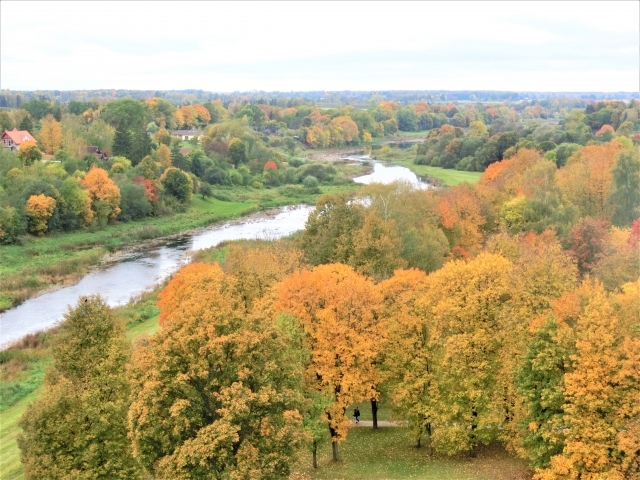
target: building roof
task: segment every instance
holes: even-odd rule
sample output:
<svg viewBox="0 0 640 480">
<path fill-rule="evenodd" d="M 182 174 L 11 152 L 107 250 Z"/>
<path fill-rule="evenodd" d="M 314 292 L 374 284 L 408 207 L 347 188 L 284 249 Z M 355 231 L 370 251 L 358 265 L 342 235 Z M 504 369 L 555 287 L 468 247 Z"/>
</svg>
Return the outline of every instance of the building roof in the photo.
<svg viewBox="0 0 640 480">
<path fill-rule="evenodd" d="M 199 135 L 200 131 L 191 129 L 193 130 L 175 130 L 171 131 L 171 135 L 179 136 L 190 135 Z"/>
<path fill-rule="evenodd" d="M 194 149 L 186 147 L 185 148 L 181 148 L 179 151 L 179 153 L 183 155 L 187 155 L 189 153 Z"/>
<path fill-rule="evenodd" d="M 19 131 L 15 129 L 11 131 L 6 129 L 2 137 L 8 136 L 16 145 L 20 145 L 23 141 L 30 141 L 36 143 L 36 141 L 28 131 Z"/>
</svg>

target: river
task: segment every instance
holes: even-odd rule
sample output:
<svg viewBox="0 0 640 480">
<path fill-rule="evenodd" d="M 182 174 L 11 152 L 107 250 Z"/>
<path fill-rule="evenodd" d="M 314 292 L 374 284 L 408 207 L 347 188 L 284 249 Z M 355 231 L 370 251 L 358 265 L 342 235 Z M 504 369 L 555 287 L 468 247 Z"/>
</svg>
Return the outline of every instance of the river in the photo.
<svg viewBox="0 0 640 480">
<path fill-rule="evenodd" d="M 151 289 L 190 261 L 191 252 L 216 246 L 223 241 L 254 238 L 277 239 L 302 229 L 313 207 L 306 204 L 261 212 L 230 222 L 213 225 L 197 232 L 174 236 L 164 240 L 148 242 L 130 252 L 117 256 L 86 275 L 77 284 L 48 291 L 0 314 L 0 347 L 4 347 L 28 334 L 49 328 L 59 322 L 70 306 L 76 305 L 78 297 L 99 294 L 112 306 L 125 305 L 132 297 Z M 422 188 L 429 187 L 405 167 L 384 165 L 376 162 L 372 173 L 353 179 L 358 183 L 390 183 L 397 180 L 404 180 Z M 356 161 L 368 160 L 367 156 L 354 156 L 346 158 Z"/>
</svg>

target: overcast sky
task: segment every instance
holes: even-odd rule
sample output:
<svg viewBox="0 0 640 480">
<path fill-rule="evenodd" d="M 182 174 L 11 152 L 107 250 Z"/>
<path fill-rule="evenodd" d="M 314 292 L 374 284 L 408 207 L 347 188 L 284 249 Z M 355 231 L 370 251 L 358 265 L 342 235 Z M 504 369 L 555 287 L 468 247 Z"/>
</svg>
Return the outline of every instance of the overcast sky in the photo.
<svg viewBox="0 0 640 480">
<path fill-rule="evenodd" d="M 423 2 L 353 2 L 259 2 L 214 3 L 194 2 L 33 2 L 1 0 L 0 5 L 1 87 L 15 90 L 120 88 L 154 90 L 191 88 L 222 92 L 251 90 L 284 91 L 301 90 L 474 89 L 552 91 L 638 91 L 640 81 L 639 2 Z"/>
</svg>

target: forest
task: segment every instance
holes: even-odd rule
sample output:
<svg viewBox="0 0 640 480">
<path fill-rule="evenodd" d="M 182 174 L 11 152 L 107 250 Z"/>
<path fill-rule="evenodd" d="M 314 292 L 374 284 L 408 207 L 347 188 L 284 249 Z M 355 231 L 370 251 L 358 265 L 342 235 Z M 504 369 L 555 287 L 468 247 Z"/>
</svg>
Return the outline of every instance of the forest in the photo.
<svg viewBox="0 0 640 480">
<path fill-rule="evenodd" d="M 523 479 L 640 479 L 640 141 L 639 102 L 565 97 L 539 101 L 402 103 L 374 97 L 369 105 L 322 108 L 301 100 L 290 103 L 215 100 L 179 106 L 157 97 L 145 100 L 72 101 L 64 105 L 35 98 L 0 114 L 4 129 L 32 125 L 38 144 L 1 154 L 0 240 L 17 243 L 26 234 L 41 236 L 188 209 L 192 195 L 221 195 L 230 184 L 258 190 L 292 184 L 304 189 L 350 181 L 337 167 L 304 159 L 304 150 L 363 147 L 400 132 L 425 132 L 410 153 L 412 165 L 482 173 L 478 182 L 422 190 L 405 183 L 374 184 L 319 196 L 303 231 L 279 241 L 234 242 L 200 253 L 155 293 L 117 310 L 98 297 L 80 298 L 56 331 L 35 334 L 0 353 L 5 396 L 0 408 L 9 408 L 33 394 L 19 383 L 35 367 L 42 388 L 21 416 L 17 440 L 24 478 L 138 478 L 175 479 L 312 478 L 342 461 L 341 450 L 359 430 L 349 416 L 353 405 L 367 405 L 375 430 L 379 408 L 393 410 L 393 420 L 401 423 L 398 452 L 424 451 L 422 461 L 479 456 L 490 445 L 524 461 Z M 202 138 L 182 154 L 185 143 L 169 134 L 175 128 L 202 130 Z M 372 156 L 392 160 L 398 153 L 379 143 Z M 89 144 L 109 153 L 107 161 L 84 155 Z M 154 321 L 158 325 L 131 341 L 131 330 Z"/>
</svg>

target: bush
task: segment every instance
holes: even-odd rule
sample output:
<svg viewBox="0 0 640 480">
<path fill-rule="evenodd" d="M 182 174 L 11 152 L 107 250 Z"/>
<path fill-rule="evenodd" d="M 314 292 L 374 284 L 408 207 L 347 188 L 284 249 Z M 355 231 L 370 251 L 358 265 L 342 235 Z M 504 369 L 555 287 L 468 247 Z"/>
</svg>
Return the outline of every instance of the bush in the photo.
<svg viewBox="0 0 640 480">
<path fill-rule="evenodd" d="M 161 179 L 167 193 L 184 203 L 189 203 L 194 188 L 192 179 L 186 172 L 174 167 L 169 167 L 164 173 Z"/>
<path fill-rule="evenodd" d="M 0 244 L 9 244 L 16 243 L 19 235 L 25 234 L 25 227 L 20 216 L 15 208 L 11 207 L 0 207 Z"/>
<path fill-rule="evenodd" d="M 145 185 L 129 182 L 131 181 L 126 180 L 118 184 L 121 196 L 120 205 L 121 211 L 119 216 L 119 220 L 127 222 L 127 221 L 138 220 L 145 217 L 151 213 L 152 207 L 147 197 Z"/>
<path fill-rule="evenodd" d="M 263 188 L 263 184 L 261 182 L 255 181 L 250 185 L 254 188 L 257 189 L 261 189 Z"/>
<path fill-rule="evenodd" d="M 319 183 L 316 177 L 309 175 L 304 178 L 304 179 L 302 183 L 305 188 L 310 189 L 315 189 L 318 187 Z"/>
<path fill-rule="evenodd" d="M 199 192 L 203 199 L 210 197 L 213 195 L 213 191 L 211 186 L 208 182 L 202 181 L 199 188 Z"/>
<path fill-rule="evenodd" d="M 288 162 L 289 165 L 293 167 L 297 168 L 305 164 L 304 160 L 303 160 L 299 158 L 291 158 Z"/>
</svg>

